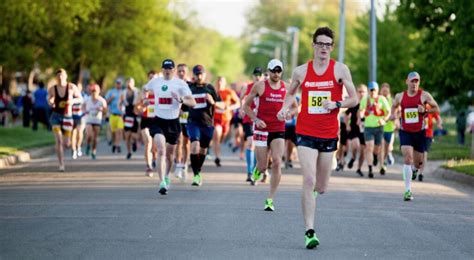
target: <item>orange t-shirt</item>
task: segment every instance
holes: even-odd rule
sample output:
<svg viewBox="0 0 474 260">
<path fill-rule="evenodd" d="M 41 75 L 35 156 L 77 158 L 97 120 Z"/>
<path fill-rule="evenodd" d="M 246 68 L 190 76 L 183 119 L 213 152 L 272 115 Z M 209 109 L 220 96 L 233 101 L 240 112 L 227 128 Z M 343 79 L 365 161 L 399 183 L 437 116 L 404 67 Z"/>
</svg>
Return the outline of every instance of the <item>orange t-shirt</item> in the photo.
<svg viewBox="0 0 474 260">
<path fill-rule="evenodd" d="M 231 89 L 226 88 L 222 90 L 217 91 L 219 92 L 218 93 L 221 98 L 221 100 L 227 105 L 225 106 L 229 107 L 236 102 L 234 101 L 239 99 L 238 98 L 235 92 Z M 216 107 L 214 117 L 215 121 L 229 122 L 232 118 L 232 110 L 228 109 L 223 110 Z"/>
</svg>

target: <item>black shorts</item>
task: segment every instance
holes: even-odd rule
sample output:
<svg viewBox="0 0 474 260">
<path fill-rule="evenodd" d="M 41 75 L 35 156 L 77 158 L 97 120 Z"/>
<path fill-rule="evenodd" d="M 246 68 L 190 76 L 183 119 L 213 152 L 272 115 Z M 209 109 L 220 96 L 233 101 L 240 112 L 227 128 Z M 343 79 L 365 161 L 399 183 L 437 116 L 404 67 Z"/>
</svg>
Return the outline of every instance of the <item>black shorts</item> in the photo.
<svg viewBox="0 0 474 260">
<path fill-rule="evenodd" d="M 346 145 L 347 143 L 348 137 L 348 133 L 346 128 L 346 124 L 343 122 L 341 122 L 340 125 L 340 134 L 339 138 L 340 142 L 342 145 Z"/>
<path fill-rule="evenodd" d="M 253 123 L 245 123 L 243 124 L 244 136 L 246 140 L 248 137 L 252 137 L 253 135 Z"/>
<path fill-rule="evenodd" d="M 238 127 L 240 123 L 241 124 L 243 125 L 242 117 L 241 119 L 238 114 L 239 113 L 233 113 L 233 116 L 231 120 L 231 125 L 234 127 Z"/>
<path fill-rule="evenodd" d="M 181 129 L 182 129 L 181 131 L 184 137 L 189 138 L 187 130 L 187 124 L 185 124 L 181 123 Z"/>
<path fill-rule="evenodd" d="M 123 117 L 124 123 L 124 131 L 130 131 L 134 133 L 137 133 L 138 131 L 138 125 L 139 127 L 138 121 L 136 116 L 130 116 L 126 115 Z M 125 118 L 127 118 L 128 117 L 133 118 L 133 125 L 131 126 L 126 126 Z"/>
<path fill-rule="evenodd" d="M 173 119 L 167 120 L 169 119 L 164 119 L 157 117 L 155 117 L 152 124 L 149 128 L 150 134 L 153 138 L 156 134 L 161 134 L 165 136 L 166 142 L 166 143 L 173 144 L 171 145 L 177 144 L 178 139 L 181 132 L 181 126 L 179 122 L 179 118 Z"/>
<path fill-rule="evenodd" d="M 154 118 L 152 118 L 142 117 L 141 119 L 140 126 L 140 127 L 143 131 L 143 129 L 150 128 L 152 125 L 154 121 Z"/>
<path fill-rule="evenodd" d="M 297 134 L 297 141 L 296 145 L 299 146 L 304 146 L 309 148 L 318 150 L 320 152 L 332 152 L 337 150 L 337 148 L 338 138 L 329 139 L 313 137 L 304 135 L 301 135 Z"/>
<path fill-rule="evenodd" d="M 289 140 L 296 144 L 296 138 L 295 125 L 288 125 L 286 126 L 285 127 L 285 140 Z"/>
<path fill-rule="evenodd" d="M 418 152 L 423 153 L 426 151 L 426 141 L 425 130 L 422 130 L 418 132 L 407 132 L 403 130 L 400 130 L 399 132 L 400 146 L 412 146 L 414 150 Z"/>
<path fill-rule="evenodd" d="M 267 146 L 270 147 L 271 142 L 276 139 L 280 139 L 285 140 L 285 132 L 270 132 L 268 133 Z"/>
<path fill-rule="evenodd" d="M 84 120 L 83 116 L 74 116 L 72 117 L 73 119 L 73 128 L 76 128 L 80 126 L 85 124 L 85 120 Z"/>
</svg>

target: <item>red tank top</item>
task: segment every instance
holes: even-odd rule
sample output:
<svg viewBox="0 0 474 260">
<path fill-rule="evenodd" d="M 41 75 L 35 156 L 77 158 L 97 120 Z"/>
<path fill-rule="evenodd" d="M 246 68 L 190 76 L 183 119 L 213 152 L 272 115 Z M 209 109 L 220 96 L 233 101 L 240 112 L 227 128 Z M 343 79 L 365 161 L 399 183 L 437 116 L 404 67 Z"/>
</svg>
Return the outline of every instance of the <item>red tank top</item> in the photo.
<svg viewBox="0 0 474 260">
<path fill-rule="evenodd" d="M 254 84 L 254 82 L 253 82 L 249 84 L 248 83 L 246 91 L 244 95 L 244 96 L 248 96 Z M 253 123 L 253 121 L 245 114 L 242 121 L 244 124 L 249 123 Z M 250 106 L 251 109 L 254 110 L 256 106 L 254 102 L 252 102 Z"/>
<path fill-rule="evenodd" d="M 145 111 L 142 113 L 142 117 L 149 118 L 154 118 L 155 116 L 154 110 L 155 108 L 155 102 L 154 95 L 153 93 L 149 93 L 145 95 L 147 96 L 145 97 L 148 102 L 148 106 L 147 104 Z"/>
<path fill-rule="evenodd" d="M 401 129 L 407 132 L 418 132 L 424 129 L 424 119 L 422 114 L 418 112 L 418 105 L 422 105 L 421 98 L 422 90 L 420 89 L 413 97 L 409 97 L 406 90 L 403 93 L 401 104 Z"/>
<path fill-rule="evenodd" d="M 256 127 L 256 130 L 260 130 L 270 132 L 285 132 L 285 122 L 277 119 L 277 114 L 282 108 L 286 93 L 286 88 L 284 82 L 280 80 L 280 88 L 276 89 L 272 89 L 270 85 L 268 80 L 264 81 L 265 88 L 264 92 L 259 98 L 257 112 L 257 118 L 264 121 L 267 126 L 265 129 L 260 129 Z"/>
<path fill-rule="evenodd" d="M 307 67 L 307 72 L 304 80 L 301 85 L 302 90 L 301 109 L 297 119 L 296 129 L 296 133 L 299 134 L 313 137 L 331 139 L 338 137 L 339 127 L 338 117 L 339 109 L 337 108 L 330 111 L 323 108 L 322 103 L 323 100 L 340 101 L 342 100 L 343 85 L 338 83 L 334 75 L 335 60 L 331 59 L 327 68 L 323 75 L 317 75 L 313 68 L 313 61 L 309 61 Z"/>
</svg>

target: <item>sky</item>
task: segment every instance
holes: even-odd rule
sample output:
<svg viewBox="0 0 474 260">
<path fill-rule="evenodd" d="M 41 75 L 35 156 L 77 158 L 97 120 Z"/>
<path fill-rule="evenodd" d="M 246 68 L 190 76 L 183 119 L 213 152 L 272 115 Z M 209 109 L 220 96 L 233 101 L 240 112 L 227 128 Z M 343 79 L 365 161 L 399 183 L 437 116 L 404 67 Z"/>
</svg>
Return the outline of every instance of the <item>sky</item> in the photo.
<svg viewBox="0 0 474 260">
<path fill-rule="evenodd" d="M 189 0 L 189 8 L 190 8 L 196 11 L 200 22 L 203 25 L 210 28 L 215 29 L 225 36 L 231 36 L 236 37 L 240 36 L 246 24 L 245 14 L 249 9 L 258 4 L 258 0 Z M 346 0 L 346 2 L 351 1 L 361 5 L 368 9 L 370 6 L 370 0 Z M 377 4 L 383 6 L 387 0 L 376 0 Z M 334 2 L 338 0 L 330 0 Z M 376 10 L 380 12 L 380 9 Z"/>
</svg>

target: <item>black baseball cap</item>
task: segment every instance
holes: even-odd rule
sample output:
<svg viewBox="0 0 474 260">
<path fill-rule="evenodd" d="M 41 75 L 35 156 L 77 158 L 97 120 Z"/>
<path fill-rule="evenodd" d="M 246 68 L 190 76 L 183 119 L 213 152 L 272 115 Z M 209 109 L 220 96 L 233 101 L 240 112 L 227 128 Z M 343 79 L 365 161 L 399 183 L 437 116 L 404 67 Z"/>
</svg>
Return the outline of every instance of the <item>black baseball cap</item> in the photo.
<svg viewBox="0 0 474 260">
<path fill-rule="evenodd" d="M 204 66 L 200 65 L 197 65 L 193 67 L 193 74 L 196 75 L 201 74 L 205 72 L 205 70 Z"/>
<path fill-rule="evenodd" d="M 175 64 L 173 60 L 169 59 L 164 59 L 166 60 L 163 60 L 162 64 L 162 68 L 167 69 L 171 69 L 175 68 Z"/>
<path fill-rule="evenodd" d="M 255 67 L 255 69 L 253 71 L 253 75 L 255 75 L 259 76 L 263 74 L 263 69 L 260 67 Z"/>
</svg>

